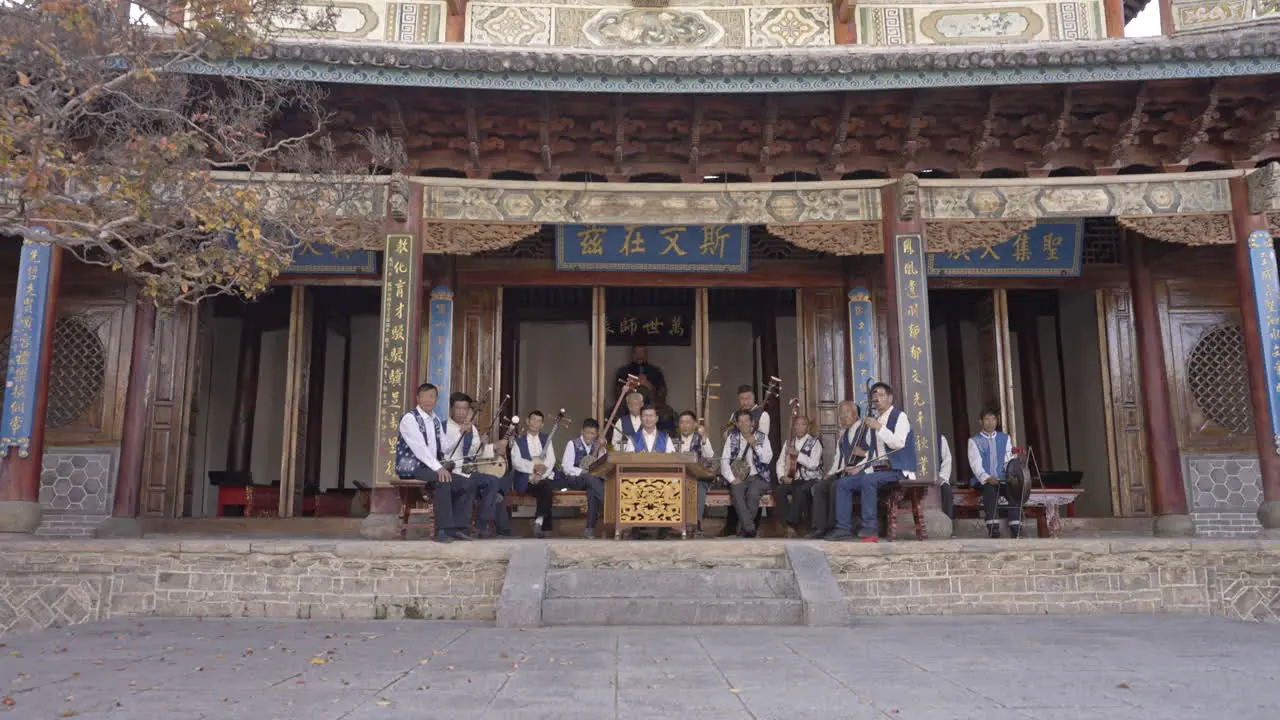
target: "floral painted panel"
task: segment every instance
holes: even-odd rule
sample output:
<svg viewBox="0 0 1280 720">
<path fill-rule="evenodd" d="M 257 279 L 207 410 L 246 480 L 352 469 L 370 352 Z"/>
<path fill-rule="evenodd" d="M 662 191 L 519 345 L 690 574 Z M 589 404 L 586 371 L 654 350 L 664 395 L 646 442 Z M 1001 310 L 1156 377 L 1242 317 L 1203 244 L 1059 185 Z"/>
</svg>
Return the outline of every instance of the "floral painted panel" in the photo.
<svg viewBox="0 0 1280 720">
<path fill-rule="evenodd" d="M 1029 42 L 1041 40 L 1075 40 L 1103 38 L 1106 34 L 1102 0 L 1063 3 L 1043 2 L 993 2 L 986 0 L 971 2 L 915 0 L 862 0 L 858 5 L 857 27 L 860 44 L 876 45 L 987 44 L 1007 42 Z"/>
</svg>

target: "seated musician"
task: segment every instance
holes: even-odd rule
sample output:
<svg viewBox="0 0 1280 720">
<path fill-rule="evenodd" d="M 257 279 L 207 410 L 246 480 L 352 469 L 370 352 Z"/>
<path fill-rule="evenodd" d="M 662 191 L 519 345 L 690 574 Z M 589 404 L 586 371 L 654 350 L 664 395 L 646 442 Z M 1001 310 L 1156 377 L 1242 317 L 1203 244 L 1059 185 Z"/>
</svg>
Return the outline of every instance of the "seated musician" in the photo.
<svg viewBox="0 0 1280 720">
<path fill-rule="evenodd" d="M 525 431 L 516 437 L 511 462 L 513 470 L 513 489 L 517 492 L 534 496 L 538 502 L 533 523 L 533 534 L 536 539 L 551 531 L 554 487 L 552 481 L 555 469 L 555 455 L 547 433 L 541 432 L 546 418 L 540 411 L 534 410 L 528 414 L 525 425 Z"/>
<path fill-rule="evenodd" d="M 756 537 L 757 529 L 755 522 L 761 499 L 770 489 L 770 476 L 769 463 L 774 459 L 769 439 L 765 433 L 754 430 L 751 411 L 742 408 L 735 415 L 736 426 L 726 439 L 726 447 L 721 459 L 721 474 L 730 484 L 730 493 L 742 527 L 739 537 Z"/>
<path fill-rule="evenodd" d="M 576 490 L 585 491 L 587 495 L 587 516 L 584 537 L 594 538 L 596 525 L 602 509 L 604 497 L 604 481 L 601 477 L 588 474 L 587 469 L 590 462 L 596 455 L 603 441 L 599 436 L 599 424 L 594 418 L 586 418 L 582 424 L 580 437 L 566 444 L 561 463 L 562 472 L 554 482 L 554 487 L 559 490 Z"/>
<path fill-rule="evenodd" d="M 624 451 L 629 440 L 641 429 L 641 413 L 646 404 L 644 396 L 639 392 L 633 392 L 628 394 L 625 401 L 627 413 L 621 416 L 614 424 L 613 449 L 617 451 Z"/>
<path fill-rule="evenodd" d="M 464 531 L 470 523 L 470 513 L 474 502 L 475 488 L 469 478 L 454 475 L 440 462 L 441 444 L 444 434 L 441 422 L 433 412 L 438 399 L 438 390 L 435 385 L 428 383 L 418 387 L 416 395 L 417 406 L 402 417 L 396 449 L 396 473 L 401 479 L 422 481 L 432 493 L 436 523 L 436 540 L 441 543 L 474 539 Z"/>
<path fill-rule="evenodd" d="M 715 455 L 714 450 L 705 430 L 698 422 L 695 414 L 691 411 L 683 411 L 679 418 L 678 433 L 674 440 L 675 452 L 689 454 L 698 459 L 709 469 L 713 469 L 715 464 Z M 713 478 L 698 481 L 698 497 L 697 520 L 695 535 L 702 534 L 701 520 L 705 512 L 707 490 Z"/>
<path fill-rule="evenodd" d="M 836 529 L 825 539 L 836 541 L 853 539 L 853 504 L 855 491 L 860 493 L 861 522 L 856 536 L 863 542 L 878 542 L 878 493 L 881 488 L 906 479 L 914 480 L 917 463 L 914 435 L 907 415 L 893 406 L 893 394 L 890 386 L 883 382 L 872 385 L 871 404 L 875 411 L 863 420 L 869 462 L 861 471 L 843 477 L 837 482 L 836 503 Z"/>
<path fill-rule="evenodd" d="M 973 475 L 972 486 L 981 491 L 985 518 L 989 537 L 1000 538 L 999 506 L 1007 506 L 1011 538 L 1019 538 L 1021 530 L 1021 502 L 1009 502 L 1009 479 L 1014 476 L 1020 476 L 1022 471 L 1021 460 L 1014 455 L 1011 438 L 1007 434 L 998 430 L 999 416 L 995 409 L 987 408 L 981 412 L 982 430 L 969 439 L 967 451 L 968 460 Z"/>
<path fill-rule="evenodd" d="M 772 492 L 779 516 L 787 524 L 786 537 L 795 539 L 803 510 L 810 502 L 810 491 L 814 483 L 821 479 L 822 445 L 819 439 L 809 434 L 809 419 L 804 416 L 797 416 L 792 423 L 792 438 L 785 444 L 785 452 L 779 453 L 776 469 L 778 482 L 774 484 Z"/>
<path fill-rule="evenodd" d="M 441 448 L 444 462 L 450 465 L 454 477 L 469 478 L 474 486 L 478 507 L 477 519 L 480 536 L 489 536 L 488 523 L 494 523 L 497 527 L 497 501 L 501 480 L 490 472 L 485 472 L 496 466 L 491 462 L 497 457 L 498 446 L 505 453 L 506 440 L 500 440 L 497 445 L 489 442 L 487 437 L 482 437 L 473 422 L 475 414 L 471 396 L 461 392 L 455 392 L 450 395 L 450 417 L 446 424 Z M 468 524 L 472 514 L 468 511 L 467 518 Z"/>
<path fill-rule="evenodd" d="M 617 370 L 616 375 L 617 383 L 621 386 L 629 374 L 639 378 L 639 387 L 646 402 L 655 403 L 665 402 L 667 393 L 665 379 L 662 369 L 648 361 L 648 347 L 641 345 L 631 347 L 631 361 Z"/>
<path fill-rule="evenodd" d="M 756 394 L 752 387 L 746 384 L 738 386 L 738 397 L 739 407 L 736 411 L 728 429 L 730 433 L 734 430 L 738 410 L 750 412 L 754 430 L 763 433 L 768 437 L 771 427 L 770 414 L 761 406 L 757 406 Z M 735 534 L 739 521 L 736 507 L 732 505 L 728 508 L 722 536 Z"/>
<path fill-rule="evenodd" d="M 845 474 L 847 469 L 866 456 L 866 450 L 861 445 L 860 434 L 862 430 L 859 405 L 851 400 L 841 402 L 838 411 L 838 419 L 843 429 L 835 455 L 826 476 L 811 486 L 810 493 L 812 498 L 811 521 L 811 531 L 807 537 L 811 539 L 823 538 L 835 529 L 835 491 L 837 481 Z"/>
<path fill-rule="evenodd" d="M 939 457 L 939 465 L 938 478 L 940 493 L 940 499 L 943 512 L 954 521 L 954 505 L 952 479 L 953 471 L 953 460 L 946 436 L 939 433 L 938 437 Z M 953 525 L 953 537 L 954 535 L 954 523 Z"/>
<path fill-rule="evenodd" d="M 657 427 L 658 419 L 657 410 L 651 405 L 646 405 L 641 412 L 641 428 L 629 438 L 625 450 L 629 452 L 648 452 L 671 453 L 675 452 L 675 442 Z"/>
</svg>

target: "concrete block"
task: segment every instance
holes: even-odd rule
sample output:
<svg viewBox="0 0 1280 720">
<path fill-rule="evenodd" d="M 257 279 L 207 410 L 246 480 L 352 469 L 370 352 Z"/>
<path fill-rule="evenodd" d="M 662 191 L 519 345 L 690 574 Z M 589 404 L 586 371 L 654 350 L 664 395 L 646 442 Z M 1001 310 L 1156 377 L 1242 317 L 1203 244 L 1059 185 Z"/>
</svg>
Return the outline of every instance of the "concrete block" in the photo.
<svg viewBox="0 0 1280 720">
<path fill-rule="evenodd" d="M 547 598 L 668 598 L 713 599 L 755 598 L 798 599 L 800 595 L 793 572 L 789 570 L 688 569 L 635 570 L 605 569 L 597 570 L 584 569 L 580 570 L 554 570 L 547 573 Z"/>
<path fill-rule="evenodd" d="M 846 626 L 850 620 L 848 604 L 833 574 L 825 552 L 813 546 L 796 544 L 789 544 L 785 550 L 802 603 L 804 624 L 810 626 Z"/>
<path fill-rule="evenodd" d="M 547 625 L 657 626 L 662 625 L 800 625 L 804 619 L 804 604 L 799 600 L 760 599 L 722 600 L 589 598 L 549 598 L 543 601 L 542 622 Z"/>
<path fill-rule="evenodd" d="M 543 605 L 550 554 L 548 545 L 540 543 L 526 543 L 513 547 L 498 605 L 496 623 L 499 628 L 526 628 L 539 627 L 542 623 Z"/>
</svg>

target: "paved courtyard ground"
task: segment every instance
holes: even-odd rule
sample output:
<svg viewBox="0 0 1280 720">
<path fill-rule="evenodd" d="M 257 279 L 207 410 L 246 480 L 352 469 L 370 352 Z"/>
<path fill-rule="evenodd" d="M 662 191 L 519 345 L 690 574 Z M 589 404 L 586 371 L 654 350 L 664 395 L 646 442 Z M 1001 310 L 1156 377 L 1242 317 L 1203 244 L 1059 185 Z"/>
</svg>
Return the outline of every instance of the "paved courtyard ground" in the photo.
<svg viewBox="0 0 1280 720">
<path fill-rule="evenodd" d="M 286 622 L 162 619 L 117 620 L 63 630 L 0 637 L 0 718 L 45 719 L 214 720 L 224 718 L 332 720 L 467 719 L 575 720 L 656 719 L 859 720 L 872 718 L 954 720 L 1206 719 L 1271 720 L 1280 717 L 1280 628 L 1208 618 L 1125 616 L 1121 617 L 1017 617 L 864 619 L 847 629 L 769 628 L 556 628 L 527 631 L 498 630 L 483 625 L 437 622 Z"/>
</svg>

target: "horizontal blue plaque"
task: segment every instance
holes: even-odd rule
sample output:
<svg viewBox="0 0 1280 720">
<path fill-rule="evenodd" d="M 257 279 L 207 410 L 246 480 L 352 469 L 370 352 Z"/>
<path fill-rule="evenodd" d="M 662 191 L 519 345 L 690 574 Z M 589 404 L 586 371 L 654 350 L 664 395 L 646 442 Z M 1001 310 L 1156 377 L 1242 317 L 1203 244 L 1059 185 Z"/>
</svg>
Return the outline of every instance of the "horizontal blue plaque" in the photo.
<svg viewBox="0 0 1280 720">
<path fill-rule="evenodd" d="M 556 261 L 558 270 L 583 271 L 744 273 L 748 270 L 749 229 L 744 225 L 559 225 L 556 231 Z"/>
<path fill-rule="evenodd" d="M 294 250 L 292 263 L 282 270 L 282 274 L 313 274 L 317 275 L 374 274 L 378 273 L 378 255 L 376 251 L 363 250 L 339 251 L 330 246 L 313 243 L 302 243 Z"/>
<path fill-rule="evenodd" d="M 928 253 L 928 275 L 938 277 L 1077 277 L 1081 274 L 1083 243 L 1083 220 L 1040 223 L 1002 243 L 982 248 L 958 252 Z"/>
</svg>

